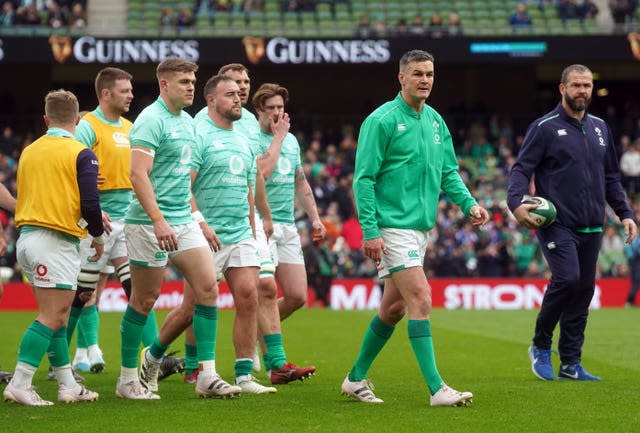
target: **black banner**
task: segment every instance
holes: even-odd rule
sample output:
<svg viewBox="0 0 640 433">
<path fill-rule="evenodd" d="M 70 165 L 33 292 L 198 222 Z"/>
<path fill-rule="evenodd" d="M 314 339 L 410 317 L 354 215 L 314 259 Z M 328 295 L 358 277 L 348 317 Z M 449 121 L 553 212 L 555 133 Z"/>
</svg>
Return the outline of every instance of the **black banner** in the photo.
<svg viewBox="0 0 640 433">
<path fill-rule="evenodd" d="M 178 56 L 205 65 L 217 65 L 234 62 L 278 65 L 345 64 L 358 65 L 396 63 L 402 54 L 411 49 L 422 49 L 432 52 L 439 63 L 534 63 L 548 61 L 640 61 L 639 40 L 634 40 L 635 35 L 589 36 L 570 37 L 566 36 L 541 37 L 485 38 L 407 38 L 370 40 L 348 39 L 299 39 L 282 37 L 266 38 L 248 36 L 243 38 L 203 39 L 114 39 L 89 36 L 75 37 L 55 35 L 48 37 L 6 37 L 0 38 L 0 64 L 156 64 L 170 56 Z"/>
</svg>

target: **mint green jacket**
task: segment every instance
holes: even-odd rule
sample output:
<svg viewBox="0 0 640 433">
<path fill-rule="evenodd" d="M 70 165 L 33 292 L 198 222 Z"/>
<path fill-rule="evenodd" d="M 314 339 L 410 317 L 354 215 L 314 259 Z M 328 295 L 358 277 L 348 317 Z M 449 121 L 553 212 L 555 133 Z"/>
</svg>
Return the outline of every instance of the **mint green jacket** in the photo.
<svg viewBox="0 0 640 433">
<path fill-rule="evenodd" d="M 367 117 L 361 127 L 358 140 L 353 188 L 358 214 L 365 240 L 380 237 L 379 228 L 393 228 L 419 230 L 430 230 L 436 223 L 437 208 L 441 190 L 468 216 L 471 207 L 477 204 L 460 177 L 450 133 L 442 117 L 431 106 L 425 105 L 421 113 L 416 112 L 398 95 L 395 99 L 382 105 Z"/>
</svg>

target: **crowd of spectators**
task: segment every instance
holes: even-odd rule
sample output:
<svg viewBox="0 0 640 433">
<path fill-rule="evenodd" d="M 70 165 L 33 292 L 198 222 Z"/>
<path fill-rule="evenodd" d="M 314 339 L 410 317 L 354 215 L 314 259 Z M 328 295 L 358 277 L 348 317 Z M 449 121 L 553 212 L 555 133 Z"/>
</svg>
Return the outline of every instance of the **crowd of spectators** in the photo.
<svg viewBox="0 0 640 433">
<path fill-rule="evenodd" d="M 445 196 L 441 197 L 436 227 L 430 232 L 430 244 L 424 268 L 430 277 L 543 277 L 547 275 L 547 268 L 534 232 L 518 226 L 506 206 L 506 193 L 508 174 L 523 140 L 523 128 L 504 114 L 480 115 L 474 120 L 445 115 L 449 122 L 462 176 L 472 193 L 493 216 L 484 228 L 473 228 L 466 217 Z M 320 288 L 333 278 L 371 278 L 376 276 L 375 266 L 361 251 L 362 235 L 353 199 L 352 184 L 357 144 L 357 132 L 351 124 L 340 128 L 308 129 L 302 126 L 294 132 L 301 144 L 303 165 L 328 234 L 326 241 L 319 244 L 311 242 L 308 235 L 309 223 L 302 210 L 296 214 L 303 244 L 303 252 L 309 264 L 309 280 Z M 618 116 L 614 107 L 608 107 L 604 117 L 611 126 L 617 144 L 624 184 L 640 221 L 640 108 L 627 107 L 624 116 Z M 621 229 L 613 212 L 609 211 L 599 265 L 600 276 L 627 276 L 628 268 Z M 33 134 L 17 135 L 10 126 L 2 126 L 0 138 L 0 180 L 15 194 L 15 174 L 20 151 L 33 140 Z M 15 269 L 15 231 L 9 213 L 0 210 L 0 218 L 9 241 L 9 253 L 0 260 L 0 265 Z"/>
<path fill-rule="evenodd" d="M 80 29 L 87 27 L 86 0 L 4 0 L 2 3 L 2 8 L 0 12 L 0 26 L 47 26 L 55 29 L 69 27 L 67 28 Z"/>
</svg>

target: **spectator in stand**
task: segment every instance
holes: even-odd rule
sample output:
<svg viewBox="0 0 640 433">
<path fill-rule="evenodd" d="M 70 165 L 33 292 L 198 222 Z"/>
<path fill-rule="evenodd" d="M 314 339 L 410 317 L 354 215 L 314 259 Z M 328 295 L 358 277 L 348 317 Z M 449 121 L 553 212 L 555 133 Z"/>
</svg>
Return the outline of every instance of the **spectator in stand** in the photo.
<svg viewBox="0 0 640 433">
<path fill-rule="evenodd" d="M 413 18 L 411 24 L 409 28 L 410 35 L 417 36 L 421 36 L 426 33 L 426 29 L 422 15 L 418 12 Z"/>
<path fill-rule="evenodd" d="M 462 26 L 459 15 L 453 11 L 449 16 L 447 27 L 447 33 L 449 37 L 458 37 L 463 36 L 463 31 Z"/>
<path fill-rule="evenodd" d="M 72 7 L 70 16 L 69 21 L 69 27 L 78 29 L 81 28 L 85 28 L 87 24 L 87 20 L 86 13 L 84 7 L 81 3 L 75 3 Z"/>
<path fill-rule="evenodd" d="M 409 33 L 409 28 L 407 24 L 407 22 L 405 18 L 400 18 L 402 19 L 399 19 L 395 26 L 392 30 L 392 35 L 399 37 L 403 37 L 408 35 Z"/>
<path fill-rule="evenodd" d="M 523 3 L 518 3 L 516 10 L 510 17 L 509 22 L 514 32 L 529 31 L 531 30 L 533 23 L 532 19 L 528 13 L 526 5 Z"/>
<path fill-rule="evenodd" d="M 163 8 L 161 11 L 160 16 L 159 23 L 161 30 L 169 30 L 173 28 L 174 26 L 174 18 L 172 9 L 168 8 Z"/>
<path fill-rule="evenodd" d="M 177 30 L 180 31 L 193 26 L 194 22 L 194 18 L 190 9 L 185 7 L 180 9 L 177 14 L 175 20 Z"/>
<path fill-rule="evenodd" d="M 357 38 L 364 39 L 369 39 L 375 35 L 375 31 L 371 25 L 369 17 L 366 14 L 361 16 L 358 24 L 356 28 L 355 35 Z"/>
<path fill-rule="evenodd" d="M 41 20 L 35 1 L 24 8 L 18 9 L 18 15 L 19 19 L 17 20 L 16 24 L 26 25 L 28 26 L 37 25 L 41 25 Z"/>
<path fill-rule="evenodd" d="M 373 26 L 374 34 L 377 37 L 386 37 L 388 32 L 387 25 L 383 15 L 382 14 L 378 16 L 377 16 Z"/>
<path fill-rule="evenodd" d="M 11 1 L 5 1 L 2 6 L 2 11 L 0 14 L 0 26 L 12 26 L 15 22 L 16 16 L 14 6 Z"/>
<path fill-rule="evenodd" d="M 599 12 L 599 7 L 595 4 L 594 0 L 584 0 L 584 2 L 582 6 L 581 14 L 584 19 L 595 19 Z"/>
<path fill-rule="evenodd" d="M 620 276 L 620 269 L 624 264 L 626 267 L 626 261 L 624 251 L 624 240 L 620 235 L 615 224 L 608 224 L 603 235 L 601 248 L 599 253 L 598 262 L 601 277 L 611 277 Z"/>
<path fill-rule="evenodd" d="M 48 11 L 47 23 L 50 27 L 55 28 L 65 27 L 68 23 L 68 17 L 66 11 L 59 5 L 57 1 L 53 0 L 47 3 L 47 13 Z"/>
<path fill-rule="evenodd" d="M 445 29 L 441 15 L 436 11 L 431 17 L 428 29 L 428 33 L 431 38 L 437 39 L 442 38 L 445 34 Z"/>
<path fill-rule="evenodd" d="M 620 169 L 623 176 L 623 182 L 630 197 L 635 195 L 635 194 L 640 192 L 640 138 L 637 138 L 630 146 L 620 159 Z"/>
<path fill-rule="evenodd" d="M 560 0 L 557 5 L 557 9 L 559 18 L 566 24 L 567 20 L 572 19 L 583 19 L 582 10 L 581 6 L 578 4 L 577 0 Z"/>
<path fill-rule="evenodd" d="M 627 25 L 633 22 L 635 11 L 638 5 L 638 0 L 609 0 L 609 5 L 614 22 L 618 31 L 624 31 Z"/>
</svg>

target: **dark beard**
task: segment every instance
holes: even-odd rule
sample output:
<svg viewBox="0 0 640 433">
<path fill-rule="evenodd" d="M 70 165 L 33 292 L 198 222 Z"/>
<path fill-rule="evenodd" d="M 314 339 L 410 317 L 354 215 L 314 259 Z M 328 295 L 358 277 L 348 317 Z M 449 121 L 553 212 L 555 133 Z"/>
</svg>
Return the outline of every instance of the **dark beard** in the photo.
<svg viewBox="0 0 640 433">
<path fill-rule="evenodd" d="M 567 104 L 574 112 L 585 111 L 588 107 L 591 101 L 591 98 L 586 99 L 584 103 L 584 104 L 579 105 L 576 101 L 568 96 L 565 95 L 564 98 Z"/>
</svg>

